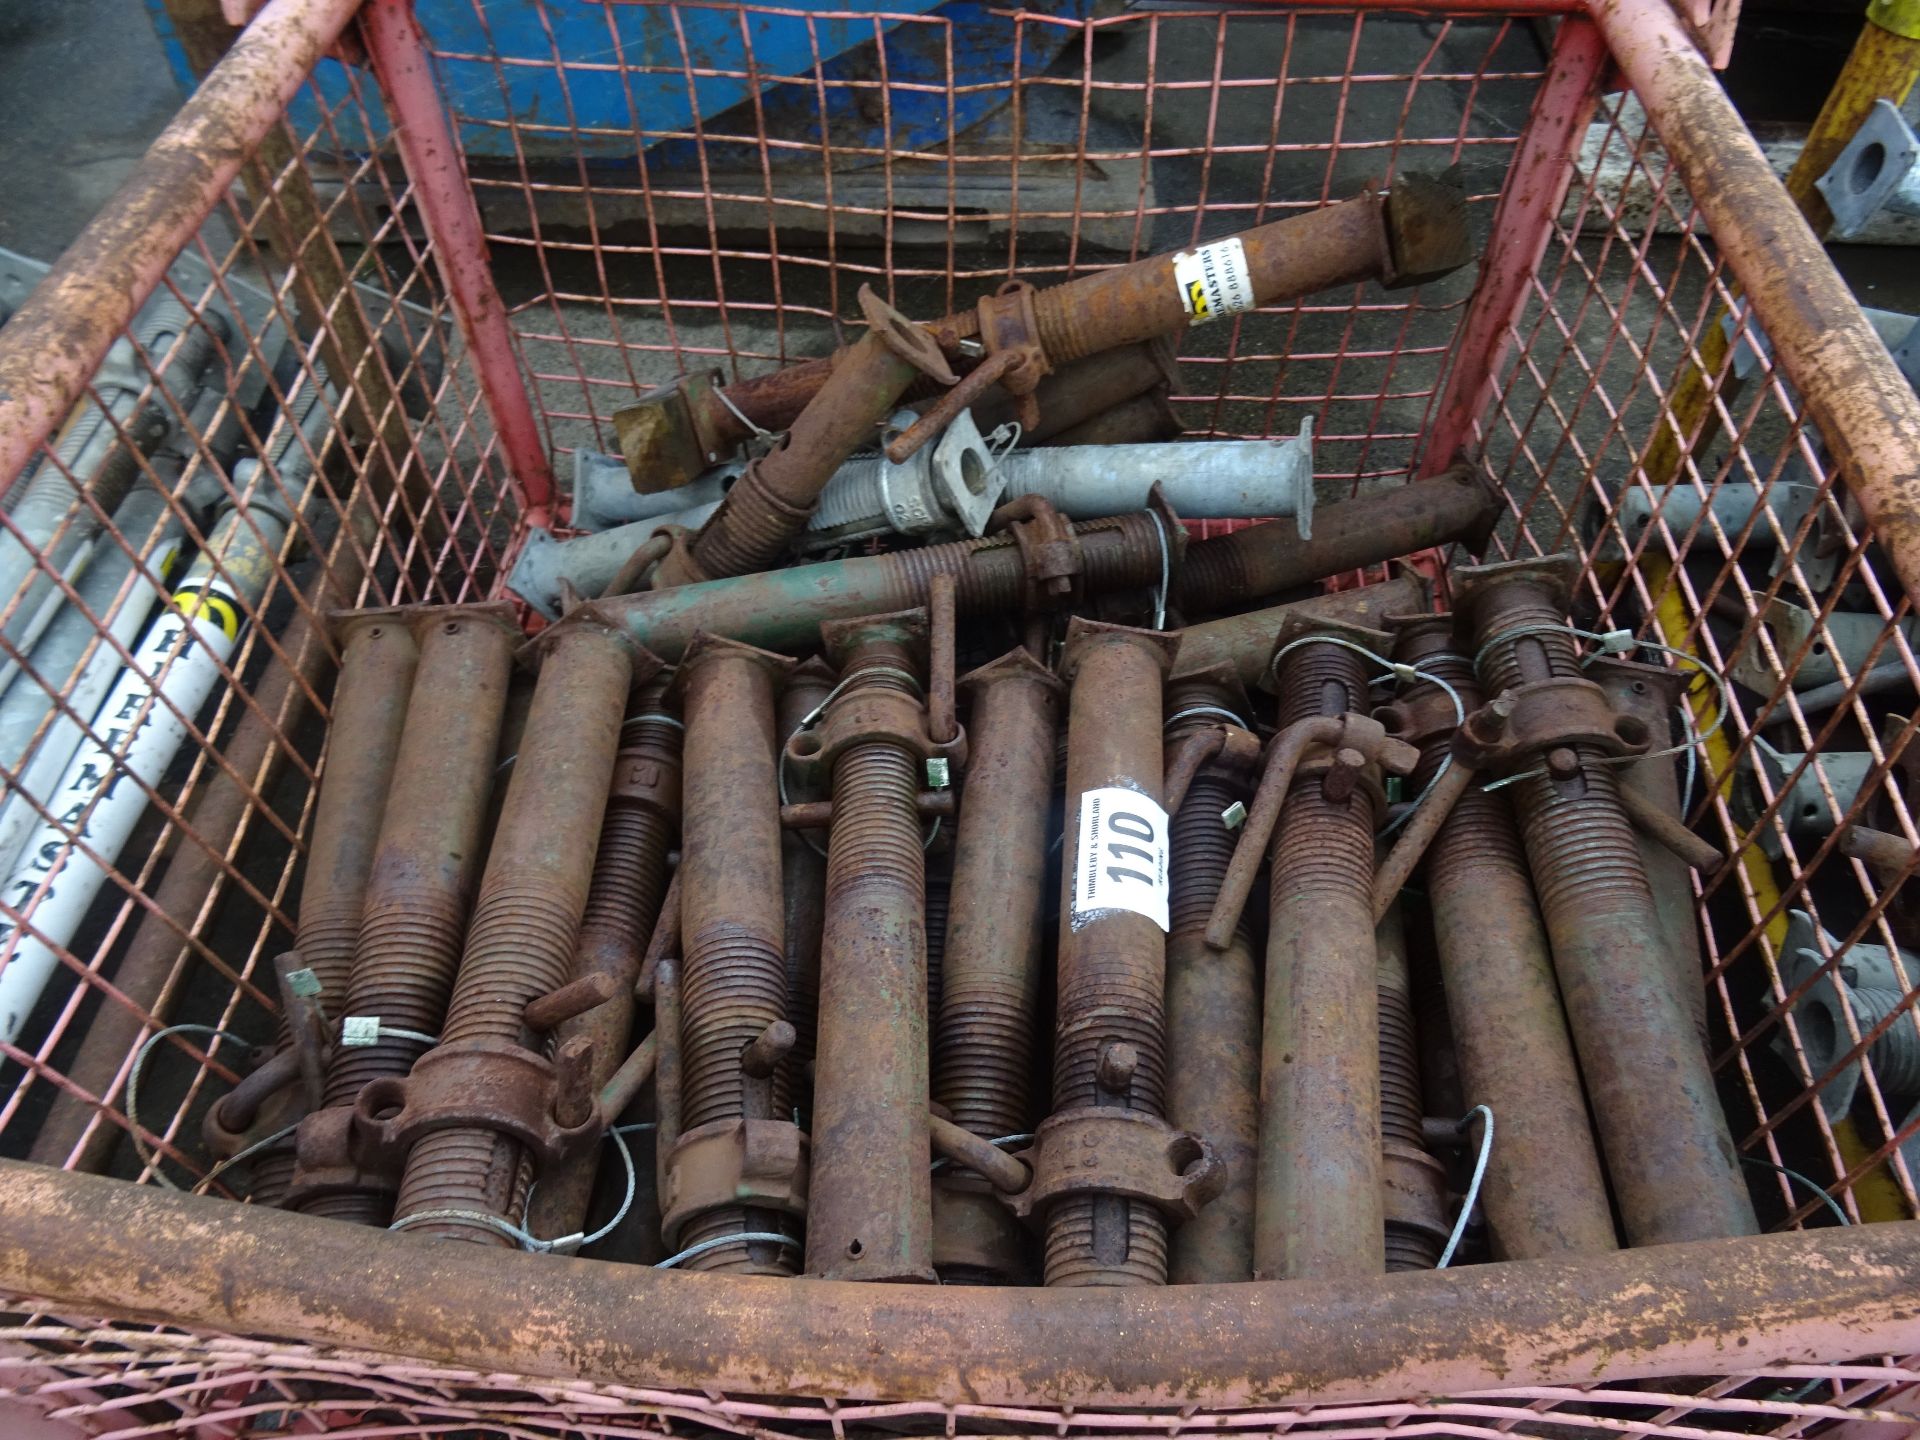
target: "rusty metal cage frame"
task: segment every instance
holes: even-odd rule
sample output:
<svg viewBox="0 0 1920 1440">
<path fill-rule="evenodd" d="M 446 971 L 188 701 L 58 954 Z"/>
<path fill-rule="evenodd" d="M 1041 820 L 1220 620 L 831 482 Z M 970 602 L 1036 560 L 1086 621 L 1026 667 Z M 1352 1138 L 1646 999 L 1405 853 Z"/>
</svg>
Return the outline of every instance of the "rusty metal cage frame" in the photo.
<svg viewBox="0 0 1920 1440">
<path fill-rule="evenodd" d="M 1914 845 L 1909 721 L 1876 727 L 1864 699 L 1875 666 L 1920 681 L 1907 623 L 1920 583 L 1920 409 L 1716 84 L 1732 9 L 1646 0 L 1467 0 L 1156 9 L 1083 21 L 1013 9 L 1007 23 L 1055 32 L 1065 63 L 996 80 L 1014 110 L 1045 88 L 1079 111 L 1079 143 L 1067 154 L 1022 155 L 1019 121 L 1001 150 L 866 153 L 884 199 L 835 201 L 835 142 L 724 128 L 634 133 L 630 177 L 591 169 L 574 110 L 537 128 L 447 75 L 666 75 L 761 86 L 750 17 L 806 13 L 737 3 L 652 4 L 681 38 L 676 57 L 596 56 L 478 54 L 434 45 L 404 0 L 268 0 L 121 191 L 0 334 L 0 477 L 51 466 L 88 498 L 48 536 L 0 516 L 45 591 L 85 608 L 59 547 L 77 525 L 130 557 L 128 580 L 94 621 L 97 648 L 134 663 L 111 609 L 170 581 L 154 541 L 123 533 L 56 448 L 76 404 L 107 405 L 94 372 L 124 336 L 181 451 L 164 467 L 111 421 L 191 545 L 205 545 L 212 510 L 278 509 L 292 520 L 207 714 L 150 702 L 185 731 L 180 757 L 144 790 L 150 813 L 74 941 L 35 928 L 51 879 L 0 896 L 9 965 L 28 936 L 55 951 L 54 1003 L 1 1055 L 0 1282 L 24 1318 L 0 1346 L 0 1391 L 80 1433 L 656 1433 L 664 1420 L 759 1432 L 908 1421 L 928 1428 L 1159 1434 L 1206 1430 L 1438 1433 L 1902 1433 L 1920 1380 L 1920 1192 L 1901 1146 L 1920 1132 L 1874 1064 L 1875 1043 L 1920 1021 L 1920 992 L 1888 916 L 1911 869 L 1876 870 L 1839 847 L 1863 818 Z M 1014 272 L 1042 281 L 1305 209 L 1429 158 L 1464 165 L 1485 257 L 1477 280 L 1392 295 L 1358 286 L 1190 335 L 1178 411 L 1196 434 L 1268 434 L 1303 407 L 1320 420 L 1322 485 L 1361 494 L 1478 454 L 1509 501 L 1496 555 L 1583 549 L 1582 615 L 1771 682 L 1745 691 L 1697 752 L 1691 819 L 1737 859 L 1700 885 L 1718 1071 L 1739 1149 L 1765 1172 L 1767 1236 L 1572 1262 L 1534 1262 L 1348 1286 L 1264 1285 L 1100 1298 L 893 1291 L 677 1276 L 530 1255 L 479 1256 L 171 1194 L 182 1170 L 223 1191 L 187 1136 L 208 1096 L 237 1077 L 233 1036 L 168 1035 L 160 1100 L 130 1117 L 127 1076 L 147 1039 L 190 1012 L 224 1033 L 265 1020 L 322 757 L 334 608 L 495 596 L 530 526 L 565 523 L 552 459 L 570 444 L 610 446 L 609 407 L 641 384 L 707 364 L 749 374 L 829 344 L 861 279 L 935 315 Z M 134 332 L 148 295 L 171 296 L 213 339 L 212 401 L 190 411 Z M 1668 520 L 1673 497 L 1795 483 L 1818 496 L 1799 521 Z M 1009 197 L 985 222 L 996 253 L 962 263 L 957 174 L 1002 165 Z M 7 628 L 33 604 L 26 583 L 0 606 L 0 656 L 47 693 L 46 721 L 92 722 Z M 1900 1001 L 1856 1017 L 1838 961 L 1857 942 L 1887 947 Z M 1816 1072 L 1796 1012 L 1815 986 L 1839 995 L 1849 1043 Z M 690 9 L 738 17 L 737 57 L 695 56 L 678 21 Z M 1088 140 L 1095 100 L 1138 108 L 1145 139 L 1113 151 Z M 1840 657 L 1829 623 L 1842 592 L 1880 624 L 1863 660 Z M 1065 210 L 1022 210 L 1022 176 L 1064 161 L 1076 175 Z M 1835 649 L 1838 703 L 1811 709 L 1793 683 L 1815 646 Z M 773 155 L 818 154 L 825 200 L 779 192 Z M 946 175 L 945 206 L 894 204 L 894 176 L 916 166 Z M 692 150 L 697 185 L 655 183 L 646 153 L 661 138 Z M 874 82 L 785 77 L 815 90 L 863 84 L 885 127 L 906 88 L 882 71 Z M 1237 26 L 1280 39 L 1273 74 L 1235 71 Z M 469 166 L 460 139 L 474 125 L 505 133 L 513 163 Z M 1368 131 L 1351 101 L 1366 86 L 1405 94 L 1388 129 Z M 1856 799 L 1817 759 L 1843 740 L 1869 757 Z M 1800 974 L 1784 951 L 1790 911 L 1807 915 L 1822 964 Z M 731 144 L 758 155 L 758 179 L 714 181 L 708 156 Z M 1387 26 L 1426 24 L 1410 64 L 1372 60 Z M 1212 67 L 1183 71 L 1165 43 L 1178 27 L 1204 32 Z M 1780 600 L 1814 615 L 1795 651 L 1762 622 Z M 1780 557 L 1762 587 L 1734 560 L 1758 530 Z M 1223 109 L 1265 105 L 1269 126 L 1249 140 L 1222 135 Z M 1253 198 L 1221 201 L 1212 177 L 1239 163 L 1259 169 Z M 783 249 L 779 218 L 807 211 L 825 250 Z M 36 814 L 80 838 L 47 873 L 86 855 L 87 812 Z M 1528 112 L 1518 129 L 1478 128 L 1496 90 Z M 1778 774 L 1753 762 L 1769 727 L 1800 759 Z M 1316 71 L 1296 39 L 1341 34 L 1339 64 Z M 1193 182 L 1168 202 L 1150 185 L 1156 161 L 1180 164 Z M 1859 1101 L 1834 1115 L 1820 1101 L 1842 1071 L 1858 1074 Z M 1155 110 L 1198 114 L 1198 136 L 1155 136 Z M 1118 79 L 1093 63 L 1114 36 L 1140 56 Z M 1302 127 L 1303 93 L 1335 98 L 1327 134 Z M 143 1149 L 113 1180 L 66 1172 L 104 1170 L 130 1132 Z M 1089 164 L 1140 175 L 1088 199 Z M 947 21 L 878 11 L 855 18 L 882 30 Z M 908 1359 L 872 1353 L 878 1308 Z M 1637 488 L 1653 518 L 1630 532 L 1618 507 Z M 1675 403 L 1690 374 L 1707 378 L 1704 411 Z M 578 165 L 534 169 L 527 156 L 573 146 Z M 521 294 L 500 283 L 503 256 L 532 266 Z M 284 420 L 305 395 L 321 408 L 311 432 Z M 1111 256 L 1082 239 L 1098 225 L 1127 237 Z M 304 133 L 287 120 L 297 94 L 320 116 Z M 345 89 L 308 83 L 332 53 Z M 1540 64 L 1529 23 L 1558 22 Z"/>
</svg>

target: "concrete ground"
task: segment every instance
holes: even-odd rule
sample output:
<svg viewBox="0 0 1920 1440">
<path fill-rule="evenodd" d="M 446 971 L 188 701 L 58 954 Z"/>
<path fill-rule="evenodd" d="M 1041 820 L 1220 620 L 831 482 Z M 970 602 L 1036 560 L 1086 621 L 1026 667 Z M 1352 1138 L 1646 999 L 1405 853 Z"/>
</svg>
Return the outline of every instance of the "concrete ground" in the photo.
<svg viewBox="0 0 1920 1440">
<path fill-rule="evenodd" d="M 140 0 L 5 0 L 0 5 L 0 246 L 43 260 L 53 260 L 116 187 L 183 99 L 165 62 L 148 15 Z"/>
</svg>

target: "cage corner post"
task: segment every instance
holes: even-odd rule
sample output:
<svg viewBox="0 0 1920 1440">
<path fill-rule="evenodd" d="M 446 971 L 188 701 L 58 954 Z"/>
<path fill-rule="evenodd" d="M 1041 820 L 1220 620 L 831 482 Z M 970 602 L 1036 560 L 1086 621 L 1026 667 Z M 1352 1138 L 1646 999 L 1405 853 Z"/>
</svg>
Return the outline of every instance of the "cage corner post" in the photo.
<svg viewBox="0 0 1920 1440">
<path fill-rule="evenodd" d="M 527 525 L 549 524 L 556 498 L 555 481 L 503 301 L 494 282 L 484 229 L 462 151 L 434 75 L 432 56 L 410 0 L 365 0 L 360 11 L 360 32 L 392 123 L 392 131 L 428 240 L 502 448 L 506 465 Z"/>
<path fill-rule="evenodd" d="M 1597 25 L 1581 14 L 1565 17 L 1554 38 L 1546 70 L 1497 204 L 1480 276 L 1466 314 L 1416 478 L 1429 479 L 1454 464 L 1473 437 L 1475 424 L 1486 408 L 1571 181 L 1581 143 L 1596 108 L 1612 56 Z"/>
</svg>

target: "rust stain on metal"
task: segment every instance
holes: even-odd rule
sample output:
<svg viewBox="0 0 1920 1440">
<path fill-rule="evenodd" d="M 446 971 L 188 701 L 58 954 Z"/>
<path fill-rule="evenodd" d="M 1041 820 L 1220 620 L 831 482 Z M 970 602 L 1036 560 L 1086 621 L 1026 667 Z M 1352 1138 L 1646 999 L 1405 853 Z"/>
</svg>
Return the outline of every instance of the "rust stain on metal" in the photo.
<svg viewBox="0 0 1920 1440">
<path fill-rule="evenodd" d="M 1563 1000 L 1628 1239 L 1636 1246 L 1755 1233 L 1757 1223 L 1707 1063 L 1695 1036 L 1687 1002 L 1674 986 L 1670 959 L 1635 835 L 1619 796 L 1619 777 L 1578 707 L 1566 710 L 1581 735 L 1563 742 L 1542 729 L 1513 766 L 1519 772 L 1564 749 L 1575 763 L 1563 777 L 1537 770 L 1509 787 L 1547 928 Z M 1500 702 L 1569 695 L 1584 682 L 1578 648 L 1566 625 L 1570 556 L 1465 569 L 1457 577 L 1460 624 L 1473 636 L 1481 682 Z"/>
<path fill-rule="evenodd" d="M 1427 852 L 1425 883 L 1467 1105 L 1488 1104 L 1497 1118 L 1498 1143 L 1490 1154 L 1482 1195 L 1497 1255 L 1514 1260 L 1611 1251 L 1616 1244 L 1605 1184 L 1547 942 L 1507 799 L 1474 786 L 1462 794 Z M 1394 657 L 1450 684 L 1470 713 L 1482 699 L 1470 659 L 1456 652 L 1452 619 L 1417 617 L 1396 621 Z M 1427 786 L 1446 759 L 1457 719 L 1452 700 L 1435 684 L 1420 679 L 1406 686 L 1396 707 L 1398 733 L 1422 751 L 1413 784 Z"/>
</svg>

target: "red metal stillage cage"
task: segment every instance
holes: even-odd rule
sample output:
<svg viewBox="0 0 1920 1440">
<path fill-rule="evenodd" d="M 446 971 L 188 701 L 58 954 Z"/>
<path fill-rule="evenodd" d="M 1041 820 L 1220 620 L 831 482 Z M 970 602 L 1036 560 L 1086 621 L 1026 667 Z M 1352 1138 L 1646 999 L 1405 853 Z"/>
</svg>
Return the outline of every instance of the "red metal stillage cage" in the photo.
<svg viewBox="0 0 1920 1440">
<path fill-rule="evenodd" d="M 0 661 L 13 691 L 0 839 L 23 847 L 0 905 L 0 996 L 27 994 L 0 1039 L 0 1285 L 19 1298 L 0 1352 L 0 1388 L 57 1434 L 640 1435 L 679 1422 L 746 1433 L 1282 1431 L 1359 1434 L 1909 1434 L 1920 1371 L 1920 962 L 1906 949 L 1920 772 L 1913 721 L 1868 712 L 1867 695 L 1920 691 L 1911 606 L 1920 589 L 1920 408 L 1711 75 L 1732 19 L 1644 0 L 1144 7 L 1080 18 L 1006 9 L 1007 65 L 966 70 L 948 16 L 836 12 L 875 59 L 852 76 L 824 64 L 815 11 L 729 4 L 605 3 L 606 44 L 563 54 L 558 0 L 533 7 L 537 37 L 493 32 L 483 0 L 449 45 L 399 0 L 270 0 L 237 37 L 186 36 L 210 75 L 129 182 L 0 331 L 0 473 L 17 487 L 0 521 Z M 464 1256 L 379 1233 L 309 1255 L 316 1222 L 240 1206 L 183 1208 L 172 1189 L 231 1194 L 199 1145 L 200 1117 L 276 1023 L 272 959 L 283 948 L 324 749 L 336 609 L 498 598 L 531 526 L 565 528 L 567 451 L 618 449 L 610 415 L 640 389 L 707 366 L 738 379 L 829 350 L 866 283 L 913 317 L 954 312 L 1014 274 L 1042 285 L 1318 207 L 1405 172 L 1453 168 L 1465 182 L 1480 266 L 1410 292 L 1362 285 L 1236 316 L 1183 337 L 1175 412 L 1194 437 L 1290 435 L 1310 415 L 1322 498 L 1368 495 L 1476 456 L 1506 500 L 1489 559 L 1580 551 L 1579 621 L 1692 654 L 1733 686 L 1695 699 L 1686 818 L 1733 858 L 1683 897 L 1707 937 L 1703 994 L 1714 1070 L 1768 1235 L 1586 1261 L 1490 1266 L 1353 1287 L 1266 1284 L 1109 1297 L 788 1286 L 524 1255 Z M 34 766 L 63 742 L 124 760 L 120 784 L 70 807 Z M 903 116 L 966 101 L 988 118 L 933 148 L 896 143 Z M 123 735 L 98 730 L 98 685 L 125 667 L 138 683 Z M 147 613 L 175 614 L 214 643 L 159 652 L 138 636 Z M 813 37 L 811 67 L 784 74 L 760 53 L 772 24 Z M 85 424 L 132 460 L 113 489 L 84 468 Z M 691 120 L 661 128 L 644 101 L 665 79 L 686 92 Z M 572 102 L 586 88 L 627 97 L 615 119 Z M 561 101 L 529 111 L 511 98 L 530 75 Z M 1861 829 L 1898 837 L 1892 862 L 1852 842 Z M 57 671 L 42 645 L 63 623 L 75 646 Z M 1710 404 L 1676 403 L 1700 371 Z"/>
</svg>

